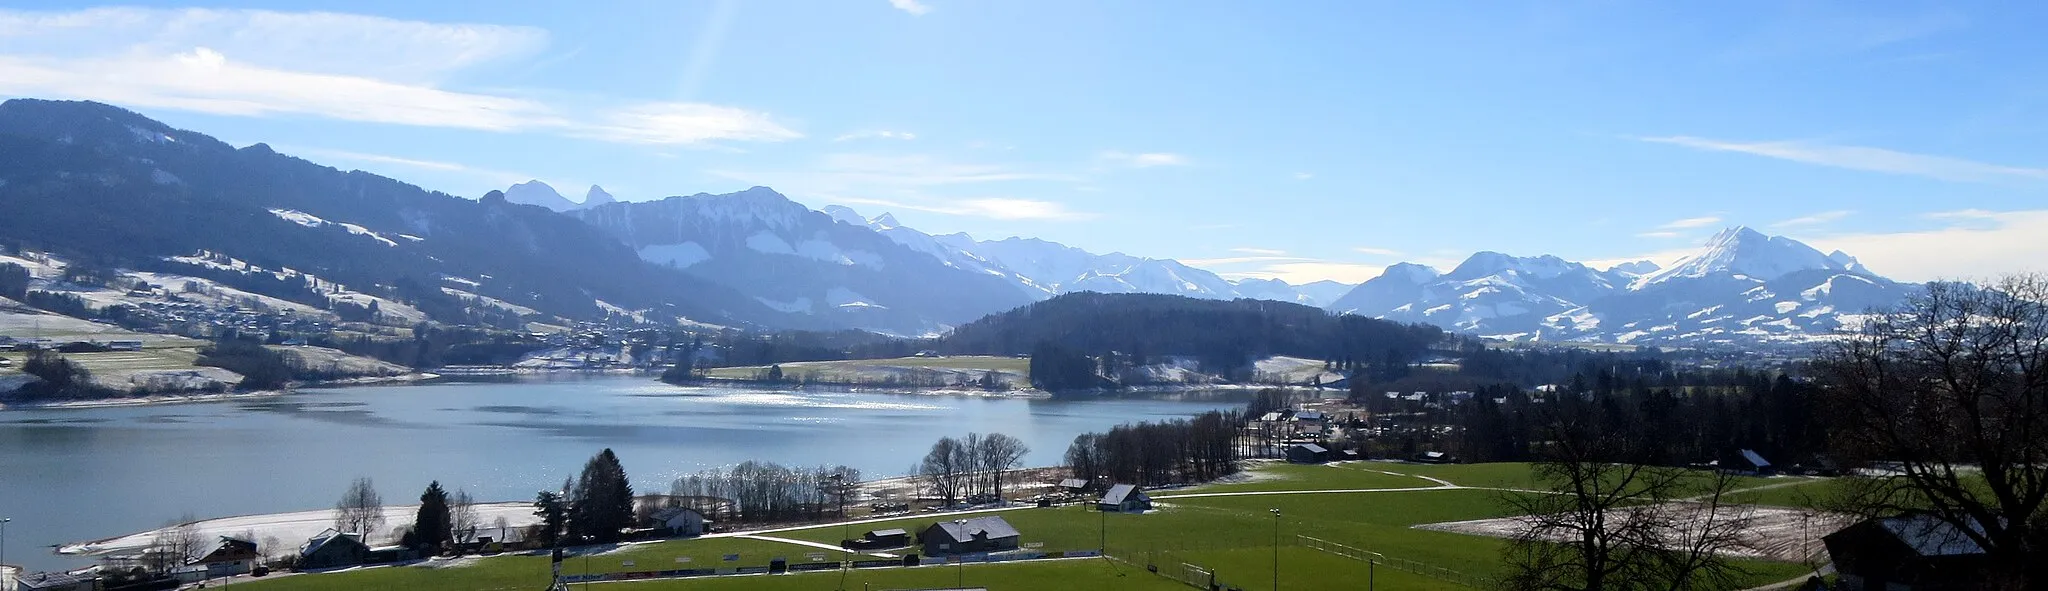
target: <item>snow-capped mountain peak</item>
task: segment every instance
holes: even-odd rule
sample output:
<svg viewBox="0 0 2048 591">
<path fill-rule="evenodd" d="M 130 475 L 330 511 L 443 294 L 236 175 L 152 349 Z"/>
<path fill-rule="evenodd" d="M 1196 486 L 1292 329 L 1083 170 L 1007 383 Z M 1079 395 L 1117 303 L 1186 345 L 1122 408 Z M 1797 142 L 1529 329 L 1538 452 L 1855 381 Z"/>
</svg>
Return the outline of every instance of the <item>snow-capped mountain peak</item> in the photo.
<svg viewBox="0 0 2048 591">
<path fill-rule="evenodd" d="M 1844 262 L 1826 255 L 1801 242 L 1782 236 L 1768 236 L 1750 228 L 1738 226 L 1724 230 L 1709 240 L 1700 252 L 1680 260 L 1671 267 L 1641 277 L 1635 284 L 1636 289 L 1674 280 L 1705 277 L 1725 273 L 1769 281 L 1798 271 L 1824 269 L 1850 272 L 1855 259 L 1843 254 Z"/>
</svg>

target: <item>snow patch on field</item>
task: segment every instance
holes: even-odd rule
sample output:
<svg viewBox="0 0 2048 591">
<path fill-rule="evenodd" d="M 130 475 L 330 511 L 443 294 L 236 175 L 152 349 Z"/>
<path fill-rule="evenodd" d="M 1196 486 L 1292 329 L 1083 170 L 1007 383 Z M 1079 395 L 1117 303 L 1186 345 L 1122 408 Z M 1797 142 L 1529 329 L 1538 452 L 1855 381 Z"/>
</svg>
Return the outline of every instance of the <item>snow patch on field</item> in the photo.
<svg viewBox="0 0 2048 591">
<path fill-rule="evenodd" d="M 215 540 L 220 537 L 250 534 L 259 541 L 275 539 L 276 543 L 294 549 L 334 525 L 334 512 L 331 508 L 307 511 L 201 520 L 191 524 L 203 540 Z M 101 540 L 59 545 L 59 554 L 95 556 L 136 553 L 145 550 L 159 533 L 173 528 L 162 528 Z M 518 529 L 537 523 L 531 503 L 522 501 L 476 505 L 480 523 L 491 524 L 501 517 L 507 521 L 509 531 L 499 532 L 494 528 L 478 533 L 503 540 L 505 535 L 518 540 Z M 417 505 L 383 507 L 387 531 L 373 533 L 371 545 L 383 545 L 393 541 L 391 534 L 398 524 L 410 524 L 417 513 Z M 262 548 L 267 553 L 278 549 Z"/>
</svg>

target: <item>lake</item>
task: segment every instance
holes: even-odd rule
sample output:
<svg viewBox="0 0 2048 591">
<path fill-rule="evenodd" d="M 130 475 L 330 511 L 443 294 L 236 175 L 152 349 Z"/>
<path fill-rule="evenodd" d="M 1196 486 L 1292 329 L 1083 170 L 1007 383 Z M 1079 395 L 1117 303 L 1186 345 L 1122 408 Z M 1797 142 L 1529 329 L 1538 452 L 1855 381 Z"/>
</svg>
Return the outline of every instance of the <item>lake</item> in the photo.
<svg viewBox="0 0 2048 591">
<path fill-rule="evenodd" d="M 387 504 L 413 504 L 430 479 L 452 490 L 465 488 L 480 500 L 524 500 L 575 475 L 590 456 L 609 446 L 619 455 L 639 492 L 665 492 L 676 475 L 755 459 L 801 466 L 846 464 L 873 478 L 907 474 L 939 436 L 1003 432 L 1030 444 L 1027 466 L 1057 465 L 1074 436 L 1126 422 L 1177 418 L 1244 404 L 1243 392 L 1194 392 L 1057 400 L 929 395 L 675 387 L 641 376 L 554 376 L 391 386 L 315 389 L 264 399 L 157 406 L 0 412 L 0 517 L 8 517 L 5 561 L 38 570 L 76 567 L 92 560 L 51 554 L 53 544 L 103 538 L 149 529 L 187 514 L 202 518 L 330 508 L 355 477 L 372 477 Z"/>
</svg>

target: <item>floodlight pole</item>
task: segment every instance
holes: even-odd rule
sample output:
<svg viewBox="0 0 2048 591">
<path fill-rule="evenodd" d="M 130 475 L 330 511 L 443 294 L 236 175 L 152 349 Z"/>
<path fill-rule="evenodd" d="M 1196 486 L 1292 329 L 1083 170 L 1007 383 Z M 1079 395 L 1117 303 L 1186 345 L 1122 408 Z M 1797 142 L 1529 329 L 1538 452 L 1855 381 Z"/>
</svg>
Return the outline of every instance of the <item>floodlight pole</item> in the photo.
<svg viewBox="0 0 2048 591">
<path fill-rule="evenodd" d="M 1280 575 L 1279 566 L 1280 530 L 1282 513 L 1280 509 L 1274 508 L 1269 510 L 1275 518 L 1273 553 L 1273 569 L 1272 590 L 1278 591 Z"/>
</svg>

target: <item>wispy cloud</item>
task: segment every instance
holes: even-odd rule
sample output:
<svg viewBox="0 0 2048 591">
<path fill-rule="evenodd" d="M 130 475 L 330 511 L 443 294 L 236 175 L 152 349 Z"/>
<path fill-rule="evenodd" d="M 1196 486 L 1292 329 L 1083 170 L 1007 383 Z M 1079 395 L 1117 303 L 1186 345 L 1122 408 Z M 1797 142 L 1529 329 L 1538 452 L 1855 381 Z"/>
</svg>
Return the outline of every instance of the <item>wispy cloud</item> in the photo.
<svg viewBox="0 0 2048 591">
<path fill-rule="evenodd" d="M 1963 29 L 1970 24 L 1963 14 L 1947 10 L 1923 13 L 1886 15 L 1860 10 L 1852 14 L 1794 14 L 1770 23 L 1740 41 L 1725 53 L 1728 58 L 1742 60 L 1803 56 L 1841 55 L 1867 51 Z"/>
<path fill-rule="evenodd" d="M 1871 147 L 1831 145 L 1796 141 L 1746 142 L 1717 140 L 1689 136 L 1639 137 L 1643 141 L 1676 145 L 1710 151 L 1733 152 L 1824 166 L 1893 174 L 1920 176 L 1959 182 L 1976 182 L 2041 181 L 2048 180 L 2048 168 L 1999 165 L 1949 157 L 1909 153 Z"/>
<path fill-rule="evenodd" d="M 852 197 L 843 197 L 836 199 L 845 203 L 880 206 L 890 208 L 962 216 L 979 217 L 1003 220 L 1031 220 L 1076 221 L 1097 218 L 1096 214 L 1071 210 L 1063 204 L 1049 201 L 998 197 L 975 198 L 949 201 L 942 203 L 921 203 Z"/>
<path fill-rule="evenodd" d="M 1104 151 L 1097 155 L 1098 161 L 1110 164 L 1135 168 L 1148 168 L 1164 166 L 1185 166 L 1190 164 L 1189 158 L 1181 154 L 1161 152 L 1143 153 L 1131 153 L 1119 151 Z"/>
<path fill-rule="evenodd" d="M 1378 256 L 1401 256 L 1403 252 L 1391 249 L 1374 247 L 1354 247 L 1352 251 L 1364 254 Z"/>
<path fill-rule="evenodd" d="M 1930 228 L 1904 231 L 1844 234 L 1808 240 L 1813 246 L 1824 251 L 1840 250 L 1853 255 L 1875 271 L 1897 279 L 1912 281 L 1989 278 L 2005 273 L 2048 270 L 2048 241 L 2040 238 L 2048 233 L 2048 210 L 1993 211 L 1970 209 L 1929 213 L 1921 217 L 1936 223 Z"/>
<path fill-rule="evenodd" d="M 720 140 L 777 141 L 800 136 L 759 113 L 737 108 L 693 103 L 579 104 L 572 108 L 507 93 L 455 90 L 442 85 L 455 74 L 531 57 L 548 44 L 548 34 L 542 29 L 459 23 L 433 23 L 321 12 L 289 13 L 255 10 L 160 9 L 122 7 L 63 12 L 0 11 L 0 27 L 9 42 L 0 53 L 0 95 L 98 100 L 138 108 L 158 108 L 236 116 L 309 116 L 357 122 L 508 132 L 533 131 L 627 143 L 690 144 Z"/>
<path fill-rule="evenodd" d="M 1303 262 L 1316 261 L 1317 259 L 1303 257 L 1281 256 L 1241 256 L 1236 257 L 1201 258 L 1179 259 L 1183 263 L 1194 266 L 1224 266 L 1251 263 L 1292 262 Z"/>
<path fill-rule="evenodd" d="M 1775 228 L 1792 228 L 1818 226 L 1825 225 L 1845 218 L 1855 213 L 1850 210 L 1831 210 L 1789 219 L 1771 224 Z"/>
<path fill-rule="evenodd" d="M 317 158 L 328 161 L 350 162 L 374 166 L 381 165 L 401 167 L 431 172 L 452 174 L 470 178 L 487 187 L 500 188 L 535 178 L 534 175 L 475 166 L 460 163 L 326 148 L 274 145 L 272 149 L 291 155 Z"/>
<path fill-rule="evenodd" d="M 837 142 L 841 142 L 864 139 L 880 139 L 913 140 L 917 137 L 916 133 L 886 130 L 872 130 L 868 131 L 860 131 L 844 134 L 833 139 Z"/>
<path fill-rule="evenodd" d="M 800 138 L 801 134 L 784 127 L 765 114 L 736 108 L 696 103 L 657 102 L 630 106 L 605 114 L 598 123 L 572 128 L 571 135 L 621 143 L 686 145 L 707 143 L 716 140 L 753 141 L 779 141 Z"/>
<path fill-rule="evenodd" d="M 1314 178 L 1315 174 L 1307 172 L 1297 172 L 1292 175 L 1295 180 L 1308 180 Z"/>
<path fill-rule="evenodd" d="M 1719 216 L 1702 216 L 1675 220 L 1659 226 L 1658 228 L 1664 230 L 1674 230 L 1693 229 L 1715 225 L 1723 221 Z"/>
<path fill-rule="evenodd" d="M 1282 256 L 1287 254 L 1285 250 L 1245 247 L 1230 248 L 1230 252 L 1253 255 L 1272 256 Z"/>
<path fill-rule="evenodd" d="M 1681 233 L 1674 231 L 1650 231 L 1636 234 L 1637 237 L 1647 238 L 1666 239 L 1677 238 L 1681 236 Z"/>
<path fill-rule="evenodd" d="M 892 7 L 914 15 L 922 15 L 930 12 L 930 7 L 917 0 L 889 0 Z"/>
</svg>

